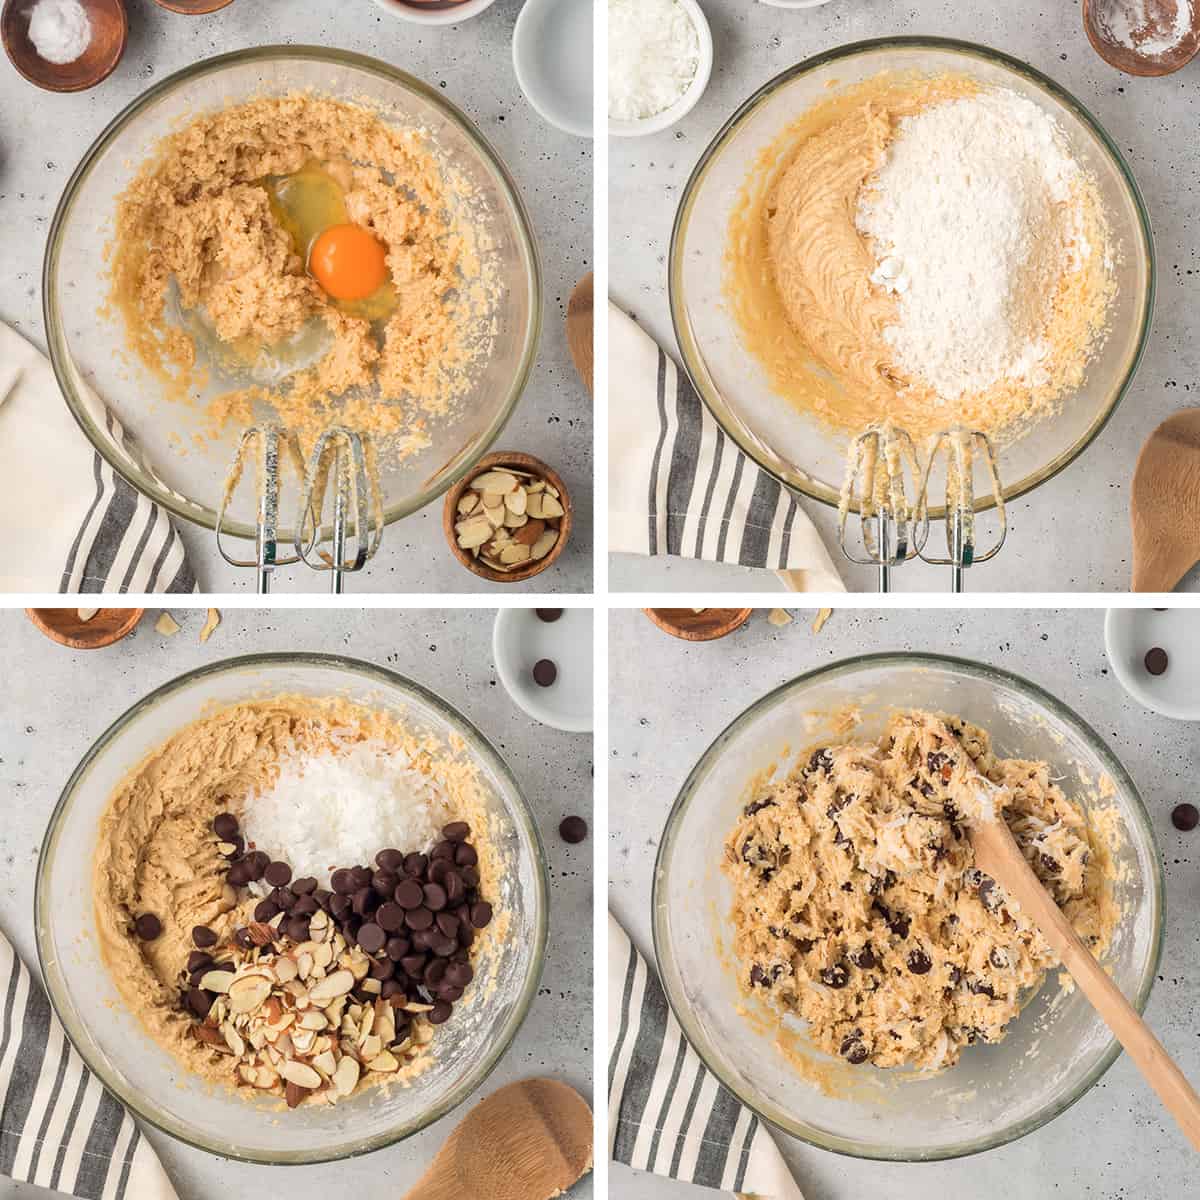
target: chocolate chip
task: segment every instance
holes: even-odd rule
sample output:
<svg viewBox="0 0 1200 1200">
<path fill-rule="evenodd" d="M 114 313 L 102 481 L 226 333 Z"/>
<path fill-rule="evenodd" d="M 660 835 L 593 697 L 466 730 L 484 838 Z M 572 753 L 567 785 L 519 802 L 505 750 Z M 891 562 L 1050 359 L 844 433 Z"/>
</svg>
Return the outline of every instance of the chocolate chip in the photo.
<svg viewBox="0 0 1200 1200">
<path fill-rule="evenodd" d="M 245 856 L 248 864 L 252 881 L 257 881 L 263 878 L 267 867 L 270 863 L 270 857 L 264 852 L 256 850 Z"/>
<path fill-rule="evenodd" d="M 406 912 L 405 920 L 407 927 L 415 931 L 424 930 L 431 927 L 434 919 L 431 911 L 424 907 L 417 907 Z"/>
<path fill-rule="evenodd" d="M 448 840 L 443 840 L 434 847 L 431 853 L 431 858 L 435 860 L 446 860 L 451 863 L 453 863 L 457 849 L 456 844 Z"/>
<path fill-rule="evenodd" d="M 284 911 L 290 911 L 296 903 L 298 898 L 288 887 L 275 887 L 268 896 Z"/>
<path fill-rule="evenodd" d="M 425 954 L 413 954 L 404 956 L 400 961 L 400 966 L 410 978 L 421 980 L 428 960 Z"/>
<path fill-rule="evenodd" d="M 871 946 L 866 944 L 856 952 L 851 953 L 850 957 L 852 962 L 861 969 L 865 970 L 869 970 L 873 968 L 877 965 L 877 960 Z"/>
<path fill-rule="evenodd" d="M 208 1015 L 215 998 L 213 994 L 194 986 L 188 989 L 186 995 L 186 1002 L 190 1010 L 197 1016 L 202 1019 Z"/>
<path fill-rule="evenodd" d="M 464 884 L 468 888 L 473 888 L 477 887 L 480 881 L 480 875 L 478 871 L 475 867 L 468 867 L 462 869 L 459 873 Z"/>
<path fill-rule="evenodd" d="M 403 869 L 408 876 L 419 877 L 425 874 L 429 866 L 429 857 L 422 853 L 415 852 L 404 856 Z"/>
<path fill-rule="evenodd" d="M 428 944 L 434 954 L 442 958 L 448 958 L 459 950 L 457 939 L 448 937 L 444 935 L 435 928 L 429 931 Z"/>
<path fill-rule="evenodd" d="M 539 608 L 534 610 L 538 619 L 546 623 L 553 623 L 560 619 L 563 613 L 563 609 L 559 608 Z"/>
<path fill-rule="evenodd" d="M 352 897 L 352 911 L 360 917 L 365 917 L 374 912 L 379 903 L 379 898 L 370 885 L 359 887 Z"/>
<path fill-rule="evenodd" d="M 532 671 L 532 677 L 539 686 L 544 688 L 552 686 L 555 682 L 557 677 L 557 668 L 553 661 L 547 659 L 543 659 L 534 664 Z"/>
<path fill-rule="evenodd" d="M 347 896 L 352 894 L 356 889 L 351 869 L 345 868 L 340 868 L 332 872 L 330 880 L 330 887 L 335 894 Z"/>
<path fill-rule="evenodd" d="M 384 948 L 387 940 L 387 936 L 384 929 L 373 921 L 362 924 L 357 936 L 358 945 L 368 954 L 374 955 Z"/>
<path fill-rule="evenodd" d="M 253 948 L 255 944 L 250 934 L 250 931 L 245 927 L 239 927 L 234 934 L 234 940 L 237 945 L 243 949 L 249 950 Z"/>
<path fill-rule="evenodd" d="M 386 941 L 385 951 L 388 958 L 394 962 L 398 962 L 411 952 L 412 946 L 411 941 L 407 938 L 399 936 L 393 936 Z"/>
<path fill-rule="evenodd" d="M 437 912 L 435 920 L 436 926 L 441 933 L 448 938 L 457 939 L 460 920 L 451 913 L 446 911 Z"/>
<path fill-rule="evenodd" d="M 403 983 L 393 978 L 383 981 L 380 994 L 383 999 L 388 1000 L 395 996 L 405 997 L 405 988 Z"/>
<path fill-rule="evenodd" d="M 844 1039 L 840 1048 L 841 1054 L 853 1065 L 859 1065 L 867 1061 L 869 1054 L 868 1050 L 861 1038 L 851 1035 Z"/>
<path fill-rule="evenodd" d="M 394 900 L 401 908 L 411 910 L 421 906 L 424 898 L 423 887 L 417 879 L 407 879 L 398 884 L 393 895 Z"/>
<path fill-rule="evenodd" d="M 470 827 L 468 823 L 463 821 L 457 821 L 446 825 L 442 831 L 443 838 L 450 841 L 457 842 L 463 842 L 470 834 Z"/>
<path fill-rule="evenodd" d="M 463 899 L 466 891 L 466 885 L 460 872 L 447 870 L 441 882 L 446 891 L 448 902 L 452 904 L 457 904 Z"/>
<path fill-rule="evenodd" d="M 212 825 L 214 833 L 223 841 L 232 841 L 239 833 L 239 823 L 236 817 L 228 812 L 223 812 L 214 818 Z"/>
<path fill-rule="evenodd" d="M 312 877 L 302 877 L 302 878 L 291 881 L 290 887 L 294 894 L 298 896 L 302 896 L 314 894 L 318 891 L 318 882 L 316 878 Z"/>
<path fill-rule="evenodd" d="M 445 890 L 439 883 L 430 883 L 423 886 L 424 906 L 434 913 L 444 910 L 447 900 L 447 895 Z"/>
<path fill-rule="evenodd" d="M 381 869 L 397 873 L 403 869 L 405 855 L 397 849 L 389 848 L 377 852 L 374 860 Z"/>
<path fill-rule="evenodd" d="M 310 895 L 308 896 L 298 896 L 291 909 L 291 915 L 296 916 L 305 916 L 310 917 L 320 910 L 320 906 L 317 902 L 315 898 Z"/>
<path fill-rule="evenodd" d="M 382 897 L 390 897 L 401 878 L 394 872 L 381 869 L 373 873 L 371 887 Z"/>
<path fill-rule="evenodd" d="M 252 865 L 248 860 L 243 860 L 233 863 L 226 875 L 227 882 L 236 887 L 244 886 L 251 881 Z"/>
<path fill-rule="evenodd" d="M 405 910 L 399 905 L 393 902 L 386 902 L 380 906 L 375 915 L 376 923 L 385 931 L 389 933 L 396 933 L 404 928 Z"/>
<path fill-rule="evenodd" d="M 588 825 L 585 819 L 576 815 L 571 815 L 564 818 L 559 824 L 559 834 L 563 841 L 569 844 L 579 844 L 586 839 L 588 832 Z"/>
<path fill-rule="evenodd" d="M 458 845 L 455 856 L 455 864 L 459 867 L 466 867 L 475 866 L 478 861 L 478 854 L 474 847 L 468 843 L 462 843 Z"/>
<path fill-rule="evenodd" d="M 1189 832 L 1195 829 L 1200 822 L 1200 812 L 1195 805 L 1188 803 L 1182 803 L 1174 808 L 1171 815 L 1171 819 L 1175 828 L 1184 832 Z"/>
<path fill-rule="evenodd" d="M 158 938 L 162 932 L 162 924 L 158 917 L 150 913 L 143 913 L 136 918 L 134 926 L 138 938 L 144 941 L 152 941 Z"/>
<path fill-rule="evenodd" d="M 452 1012 L 452 1004 L 446 1001 L 439 1000 L 433 1007 L 431 1011 L 426 1014 L 426 1018 L 429 1023 L 435 1025 L 439 1025 L 445 1022 L 450 1016 Z"/>
<path fill-rule="evenodd" d="M 352 911 L 352 902 L 348 896 L 341 894 L 333 894 L 330 899 L 329 910 L 337 921 L 344 921 Z"/>
<path fill-rule="evenodd" d="M 1144 663 L 1146 671 L 1153 676 L 1161 676 L 1167 669 L 1169 660 L 1166 651 L 1159 647 L 1153 647 L 1145 654 Z"/>
<path fill-rule="evenodd" d="M 310 932 L 310 923 L 306 917 L 291 917 L 286 924 L 286 935 L 294 942 L 299 943 L 309 940 Z"/>
<path fill-rule="evenodd" d="M 446 981 L 455 987 L 464 988 L 473 980 L 473 970 L 469 964 L 456 962 L 450 964 L 445 973 Z"/>
<path fill-rule="evenodd" d="M 470 907 L 470 922 L 477 929 L 485 928 L 493 918 L 493 910 L 491 904 L 485 901 L 478 901 Z"/>
<path fill-rule="evenodd" d="M 214 946 L 218 942 L 218 937 L 217 933 L 207 926 L 198 925 L 192 928 L 192 939 L 195 946 L 204 949 Z"/>
<path fill-rule="evenodd" d="M 351 875 L 355 885 L 355 889 L 359 890 L 370 887 L 373 877 L 373 871 L 368 867 L 364 865 L 359 865 L 351 868 Z"/>
<path fill-rule="evenodd" d="M 194 950 L 189 953 L 186 967 L 188 974 L 194 974 L 199 971 L 206 970 L 212 964 L 213 960 L 211 955 L 201 950 Z"/>
<path fill-rule="evenodd" d="M 805 774 L 812 774 L 819 770 L 828 775 L 832 773 L 833 761 L 831 752 L 828 748 L 815 751 L 810 758 Z"/>
<path fill-rule="evenodd" d="M 838 963 L 820 971 L 820 978 L 825 985 L 835 990 L 839 990 L 845 987 L 849 980 L 849 972 L 844 963 Z"/>
<path fill-rule="evenodd" d="M 918 975 L 924 975 L 932 969 L 932 962 L 928 955 L 920 948 L 913 948 L 907 958 L 907 966 L 911 973 Z"/>
</svg>

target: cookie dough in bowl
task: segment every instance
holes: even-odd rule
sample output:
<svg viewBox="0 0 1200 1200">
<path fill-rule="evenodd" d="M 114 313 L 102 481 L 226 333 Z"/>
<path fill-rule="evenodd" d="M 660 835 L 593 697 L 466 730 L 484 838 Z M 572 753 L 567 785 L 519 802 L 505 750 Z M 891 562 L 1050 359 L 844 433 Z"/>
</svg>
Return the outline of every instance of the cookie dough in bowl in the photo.
<svg viewBox="0 0 1200 1200">
<path fill-rule="evenodd" d="M 354 660 L 297 654 L 249 656 L 195 671 L 161 688 L 125 714 L 85 757 L 64 792 L 43 847 L 37 887 L 38 945 L 52 1003 L 91 1069 L 138 1115 L 194 1145 L 252 1162 L 316 1162 L 373 1149 L 412 1134 L 461 1101 L 487 1076 L 521 1023 L 539 979 L 546 929 L 544 857 L 527 806 L 501 759 L 467 721 L 419 685 Z"/>
<path fill-rule="evenodd" d="M 1119 1048 L 1085 999 L 1063 980 L 1038 937 L 1007 910 L 1002 897 L 973 874 L 962 829 L 964 798 L 949 795 L 966 766 L 1012 785 L 1017 834 L 1060 902 L 1134 1004 L 1145 1005 L 1159 955 L 1162 875 L 1147 816 L 1129 776 L 1095 733 L 1059 701 L 1023 679 L 981 664 L 930 655 L 894 654 L 851 659 L 800 677 L 770 693 L 734 721 L 702 756 L 672 809 L 661 845 L 653 899 L 654 947 L 671 1008 L 711 1072 L 763 1118 L 821 1147 L 864 1157 L 909 1160 L 955 1157 L 999 1145 L 1036 1128 L 1079 1098 L 1115 1058 Z"/>
<path fill-rule="evenodd" d="M 179 516 L 213 527 L 240 434 L 250 421 L 282 423 L 305 447 L 330 424 L 344 423 L 374 438 L 384 516 L 396 520 L 433 500 L 481 456 L 512 413 L 531 370 L 540 328 L 540 269 L 530 223 L 513 180 L 484 136 L 441 90 L 376 59 L 323 47 L 266 46 L 203 60 L 152 86 L 119 115 L 86 154 L 63 194 L 48 238 L 44 289 L 49 352 L 68 405 L 98 450 L 131 484 Z M 225 532 L 252 536 L 256 497 L 249 480 L 231 495 Z M 284 467 L 283 524 L 296 520 L 299 473 Z M 108 429 L 95 399 L 105 400 L 139 449 L 134 453 Z"/>
</svg>

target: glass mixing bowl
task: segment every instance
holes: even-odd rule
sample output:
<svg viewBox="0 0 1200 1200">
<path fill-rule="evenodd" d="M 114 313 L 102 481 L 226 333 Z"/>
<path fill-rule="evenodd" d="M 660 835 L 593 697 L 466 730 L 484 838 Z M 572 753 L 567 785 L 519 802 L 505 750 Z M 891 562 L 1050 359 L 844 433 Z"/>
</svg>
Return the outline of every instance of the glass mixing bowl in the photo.
<svg viewBox="0 0 1200 1200">
<path fill-rule="evenodd" d="M 96 741 L 73 772 L 52 815 L 39 862 L 35 896 L 36 939 L 42 972 L 53 1006 L 76 1049 L 104 1085 L 142 1119 L 192 1145 L 222 1156 L 262 1163 L 313 1163 L 364 1153 L 401 1140 L 440 1118 L 474 1091 L 497 1064 L 527 1014 L 540 979 L 547 933 L 547 880 L 544 854 L 528 804 L 498 753 L 467 719 L 415 682 L 377 667 L 339 656 L 291 653 L 253 655 L 224 661 L 188 673 L 154 691 L 127 711 Z M 371 1090 L 332 1106 L 304 1106 L 281 1117 L 277 1100 L 255 1102 L 194 1077 L 148 1036 L 118 1000 L 96 942 L 91 880 L 99 818 L 115 788 L 143 757 L 208 710 L 254 697 L 284 694 L 339 697 L 401 714 L 409 726 L 444 743 L 460 739 L 464 756 L 476 765 L 505 871 L 498 885 L 497 911 L 510 913 L 511 931 L 477 959 L 473 996 L 436 1035 L 436 1059 L 407 1086 Z"/>
<path fill-rule="evenodd" d="M 1131 778 L 1095 732 L 1057 699 L 1017 676 L 980 664 L 935 655 L 881 654 L 850 659 L 799 677 L 761 698 L 719 735 L 690 773 L 669 815 L 657 860 L 652 909 L 654 940 L 659 970 L 672 1009 L 688 1039 L 715 1077 L 761 1117 L 797 1137 L 829 1150 L 866 1158 L 918 1161 L 955 1157 L 993 1148 L 1036 1129 L 1079 1099 L 1116 1059 L 1120 1046 L 1077 988 L 1068 995 L 1049 979 L 1031 998 L 1000 1044 L 970 1046 L 955 1067 L 931 1076 L 851 1065 L 824 1055 L 802 1039 L 800 1025 L 785 1035 L 794 1063 L 777 1049 L 775 1025 L 767 1010 L 744 1000 L 735 981 L 729 920 L 732 890 L 720 867 L 725 839 L 737 821 L 748 783 L 773 763 L 785 775 L 807 749 L 848 738 L 837 716 L 849 705 L 861 710 L 862 722 L 852 736 L 876 737 L 894 710 L 916 707 L 958 714 L 988 730 L 998 754 L 1048 761 L 1052 776 L 1085 811 L 1115 808 L 1119 844 L 1114 849 L 1114 895 L 1121 912 L 1111 948 L 1103 960 L 1119 987 L 1140 1012 L 1147 1001 L 1159 959 L 1163 916 L 1163 879 L 1150 821 Z M 1112 783 L 1112 794 L 1101 797 L 1104 778 Z"/>
<path fill-rule="evenodd" d="M 1082 387 L 1028 435 L 997 450 L 1005 499 L 1022 495 L 1063 469 L 1099 434 L 1131 382 L 1149 334 L 1154 291 L 1154 258 L 1149 218 L 1132 175 L 1118 149 L 1093 116 L 1065 90 L 1023 62 L 984 47 L 940 38 L 894 38 L 851 44 L 807 60 L 773 78 L 736 111 L 704 151 L 684 190 L 673 228 L 669 261 L 670 304 L 674 329 L 687 372 L 716 420 L 748 456 L 780 481 L 814 499 L 836 506 L 845 468 L 847 437 L 801 412 L 771 389 L 764 366 L 741 344 L 735 320 L 726 308 L 723 285 L 729 222 L 741 190 L 761 154 L 809 107 L 883 72 L 961 73 L 988 85 L 1006 87 L 1038 104 L 1058 121 L 1074 156 L 1096 181 L 1117 252 L 1114 268 L 1117 291 L 1109 312 L 1110 333 L 1089 364 Z M 944 470 L 933 471 L 931 496 L 944 495 Z M 993 506 L 990 498 L 976 503 L 980 510 Z M 945 509 L 935 505 L 930 515 L 941 516 Z"/>
<path fill-rule="evenodd" d="M 385 520 L 391 522 L 424 507 L 470 470 L 499 434 L 516 405 L 532 367 L 542 319 L 540 268 L 529 219 L 510 175 L 479 130 L 434 88 L 380 61 L 348 52 L 318 47 L 268 46 L 227 54 L 195 64 L 151 87 L 116 117 L 95 142 L 69 180 L 51 226 L 42 276 L 46 334 L 56 378 L 74 416 L 101 456 L 135 488 L 183 518 L 213 529 L 240 429 L 194 445 L 192 435 L 205 431 L 206 400 L 256 381 L 216 369 L 198 404 L 164 399 L 161 382 L 135 359 L 118 352 L 126 340 L 121 316 L 105 309 L 109 287 L 104 248 L 112 240 L 117 199 L 162 137 L 187 119 L 221 106 L 302 91 L 379 108 L 383 120 L 424 131 L 443 169 L 457 181 L 450 192 L 480 230 L 479 245 L 490 247 L 498 293 L 489 317 L 495 324 L 494 350 L 474 370 L 469 394 L 461 397 L 451 418 L 429 422 L 430 445 L 398 463 L 381 453 L 381 481 Z M 254 492 L 247 484 L 233 495 L 223 529 L 233 536 L 254 537 Z M 298 491 L 289 471 L 281 507 L 281 532 L 291 538 Z M 137 445 L 127 449 L 96 399 L 106 403 Z"/>
</svg>

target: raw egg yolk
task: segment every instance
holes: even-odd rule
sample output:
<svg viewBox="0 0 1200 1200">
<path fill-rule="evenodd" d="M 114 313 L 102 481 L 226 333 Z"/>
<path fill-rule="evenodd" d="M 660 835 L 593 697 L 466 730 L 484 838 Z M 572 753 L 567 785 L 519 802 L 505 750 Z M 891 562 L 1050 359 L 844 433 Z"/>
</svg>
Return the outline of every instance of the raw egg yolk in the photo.
<svg viewBox="0 0 1200 1200">
<path fill-rule="evenodd" d="M 353 224 L 340 224 L 328 228 L 317 237 L 310 252 L 309 270 L 325 292 L 336 300 L 354 301 L 368 298 L 385 283 L 388 277 L 385 246 L 368 231 Z"/>
</svg>

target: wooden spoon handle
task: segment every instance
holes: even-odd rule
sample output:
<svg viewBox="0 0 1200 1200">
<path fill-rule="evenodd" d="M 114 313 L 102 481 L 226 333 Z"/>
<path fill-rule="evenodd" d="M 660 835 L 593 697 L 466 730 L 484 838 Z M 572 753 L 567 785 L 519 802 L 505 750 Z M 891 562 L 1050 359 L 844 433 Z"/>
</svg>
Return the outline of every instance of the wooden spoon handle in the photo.
<svg viewBox="0 0 1200 1200">
<path fill-rule="evenodd" d="M 1195 1149 L 1200 1150 L 1200 1097 L 1131 1004 L 1089 950 L 1026 861 L 1003 821 L 980 823 L 970 832 L 978 867 L 994 878 L 1013 897 L 1042 933 L 1067 970 L 1162 1101 Z"/>
</svg>

